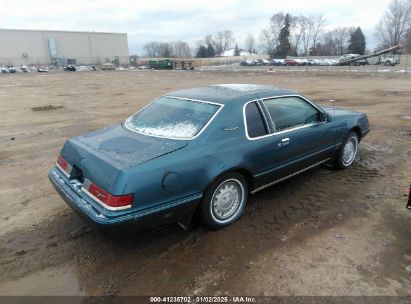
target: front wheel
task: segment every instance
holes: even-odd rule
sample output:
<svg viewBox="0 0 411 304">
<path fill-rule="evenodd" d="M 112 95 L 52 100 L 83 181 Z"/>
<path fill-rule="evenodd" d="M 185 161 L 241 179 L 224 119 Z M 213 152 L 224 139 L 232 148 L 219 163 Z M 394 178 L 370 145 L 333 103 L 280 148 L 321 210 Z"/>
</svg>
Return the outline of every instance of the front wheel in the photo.
<svg viewBox="0 0 411 304">
<path fill-rule="evenodd" d="M 347 137 L 342 146 L 337 153 L 337 155 L 334 161 L 334 168 L 337 169 L 344 169 L 352 165 L 357 155 L 358 151 L 359 138 L 355 132 L 351 132 Z"/>
<path fill-rule="evenodd" d="M 229 225 L 238 219 L 241 215 L 247 202 L 248 196 L 248 192 L 247 183 L 244 177 L 240 173 L 232 172 L 224 175 L 216 180 L 207 190 L 199 207 L 198 213 L 204 225 L 211 229 L 218 229 Z"/>
</svg>

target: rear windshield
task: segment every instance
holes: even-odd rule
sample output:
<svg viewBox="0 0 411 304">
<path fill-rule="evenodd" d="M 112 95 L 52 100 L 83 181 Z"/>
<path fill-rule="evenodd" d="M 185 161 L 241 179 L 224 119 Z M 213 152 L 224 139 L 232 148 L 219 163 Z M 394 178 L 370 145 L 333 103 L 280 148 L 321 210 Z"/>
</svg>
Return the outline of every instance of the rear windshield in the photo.
<svg viewBox="0 0 411 304">
<path fill-rule="evenodd" d="M 180 99 L 163 96 L 129 118 L 125 122 L 126 127 L 139 133 L 159 137 L 181 139 L 189 139 L 195 136 L 200 132 L 219 109 L 219 105 L 185 99 Z"/>
</svg>

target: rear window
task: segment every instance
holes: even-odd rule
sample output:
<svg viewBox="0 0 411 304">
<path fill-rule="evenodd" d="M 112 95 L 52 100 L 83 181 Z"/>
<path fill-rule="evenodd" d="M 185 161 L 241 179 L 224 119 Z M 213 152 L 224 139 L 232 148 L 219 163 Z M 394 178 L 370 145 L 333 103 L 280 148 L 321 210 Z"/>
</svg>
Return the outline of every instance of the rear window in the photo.
<svg viewBox="0 0 411 304">
<path fill-rule="evenodd" d="M 125 124 L 127 128 L 139 133 L 159 137 L 181 139 L 189 139 L 197 135 L 217 112 L 221 106 L 218 105 L 185 99 L 181 99 L 163 96 L 152 103 L 126 120 Z"/>
<path fill-rule="evenodd" d="M 264 123 L 259 109 L 255 102 L 254 102 L 247 104 L 245 111 L 247 128 L 248 136 L 251 138 L 262 136 L 268 134 L 267 129 Z"/>
</svg>

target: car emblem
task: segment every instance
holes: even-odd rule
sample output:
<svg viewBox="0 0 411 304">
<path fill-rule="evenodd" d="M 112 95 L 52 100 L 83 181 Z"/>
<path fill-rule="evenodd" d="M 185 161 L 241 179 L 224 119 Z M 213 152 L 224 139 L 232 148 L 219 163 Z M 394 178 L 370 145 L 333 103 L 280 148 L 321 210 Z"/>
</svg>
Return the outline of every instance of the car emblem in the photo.
<svg viewBox="0 0 411 304">
<path fill-rule="evenodd" d="M 97 196 L 98 198 L 105 197 L 105 195 L 101 193 L 97 192 Z"/>
</svg>

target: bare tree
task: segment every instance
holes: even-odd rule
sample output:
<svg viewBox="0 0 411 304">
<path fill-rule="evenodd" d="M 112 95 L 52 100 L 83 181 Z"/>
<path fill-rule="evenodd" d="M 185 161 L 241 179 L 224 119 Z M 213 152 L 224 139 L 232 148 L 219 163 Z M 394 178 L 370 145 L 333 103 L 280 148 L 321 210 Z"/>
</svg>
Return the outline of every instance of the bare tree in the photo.
<svg viewBox="0 0 411 304">
<path fill-rule="evenodd" d="M 246 49 L 250 54 L 251 55 L 255 50 L 255 38 L 253 34 L 249 33 L 246 37 L 244 43 L 244 45 Z"/>
<path fill-rule="evenodd" d="M 178 41 L 174 42 L 174 48 L 173 46 L 174 52 L 174 56 L 179 57 L 190 57 L 192 54 L 191 49 L 188 43 L 183 41 Z"/>
<path fill-rule="evenodd" d="M 174 48 L 173 43 L 167 42 L 158 42 L 154 41 L 152 42 L 146 43 L 143 47 L 144 50 L 147 57 L 169 57 L 174 56 Z"/>
<path fill-rule="evenodd" d="M 307 57 L 309 54 L 309 50 L 311 43 L 312 40 L 314 27 L 313 22 L 312 20 L 306 17 L 305 22 L 306 22 L 303 32 L 302 30 L 301 40 L 303 45 L 304 53 Z"/>
<path fill-rule="evenodd" d="M 159 55 L 159 43 L 154 41 L 152 42 L 150 42 L 143 45 L 143 49 L 147 57 L 158 57 Z"/>
<path fill-rule="evenodd" d="M 411 54 L 411 26 L 410 26 L 407 33 L 405 43 L 405 47 L 409 54 L 410 52 Z"/>
<path fill-rule="evenodd" d="M 356 29 L 352 27 L 338 27 L 333 30 L 333 33 L 334 41 L 336 48 L 336 54 L 334 55 L 343 55 L 347 50 L 350 37 L 351 33 Z"/>
<path fill-rule="evenodd" d="M 234 33 L 230 30 L 224 30 L 222 36 L 223 34 L 223 51 L 225 51 L 229 49 L 233 44 L 235 42 Z"/>
<path fill-rule="evenodd" d="M 264 51 L 270 54 L 273 54 L 279 42 L 278 39 L 281 29 L 283 26 L 285 17 L 284 13 L 280 12 L 275 14 L 271 17 L 269 26 L 261 31 L 260 36 L 260 40 L 262 44 L 262 49 L 263 47 Z"/>
<path fill-rule="evenodd" d="M 213 36 L 212 43 L 214 48 L 217 55 L 221 55 L 221 54 L 224 50 L 224 46 L 223 48 L 224 42 L 224 32 L 222 31 L 218 32 L 217 33 L 214 37 Z"/>
<path fill-rule="evenodd" d="M 308 21 L 306 17 L 302 15 L 301 15 L 294 18 L 294 21 L 291 26 L 292 30 L 291 29 L 292 35 L 292 41 L 294 49 L 294 53 L 297 54 L 299 53 L 299 48 L 302 41 L 303 33 L 307 30 L 308 24 L 309 26 Z"/>
<path fill-rule="evenodd" d="M 400 43 L 404 42 L 406 35 L 407 31 L 411 24 L 411 0 L 393 0 L 389 5 L 387 10 L 382 17 L 379 22 L 376 28 L 376 36 L 380 43 L 380 47 L 388 47 L 396 45 Z"/>
<path fill-rule="evenodd" d="M 325 19 L 323 14 L 318 14 L 320 15 L 314 15 L 310 17 L 312 21 L 312 45 L 314 48 L 320 38 L 324 30 L 324 28 L 326 24 L 326 19 Z"/>
<path fill-rule="evenodd" d="M 324 34 L 322 38 L 322 42 L 319 44 L 317 44 L 317 55 L 321 56 L 328 55 L 337 55 L 338 51 L 337 50 L 339 47 L 336 42 L 335 34 L 335 30 L 331 30 L 333 31 L 328 31 Z"/>
<path fill-rule="evenodd" d="M 310 48 L 314 48 L 320 39 L 322 34 L 323 34 L 325 25 L 326 25 L 326 21 L 323 15 L 319 14 L 320 15 L 311 15 L 306 17 L 304 30 L 301 35 L 301 38 L 303 45 L 305 55 L 308 56 Z"/>
<path fill-rule="evenodd" d="M 259 39 L 261 42 L 261 47 L 265 53 L 266 52 L 268 54 L 273 54 L 277 44 L 278 37 L 274 37 L 272 33 L 269 29 L 270 28 L 265 28 L 267 29 L 263 29 L 260 34 Z"/>
</svg>

